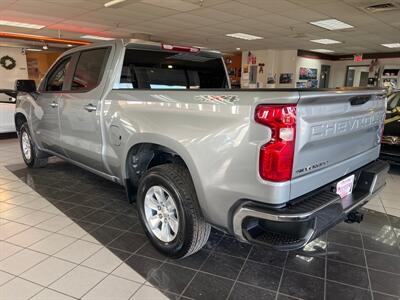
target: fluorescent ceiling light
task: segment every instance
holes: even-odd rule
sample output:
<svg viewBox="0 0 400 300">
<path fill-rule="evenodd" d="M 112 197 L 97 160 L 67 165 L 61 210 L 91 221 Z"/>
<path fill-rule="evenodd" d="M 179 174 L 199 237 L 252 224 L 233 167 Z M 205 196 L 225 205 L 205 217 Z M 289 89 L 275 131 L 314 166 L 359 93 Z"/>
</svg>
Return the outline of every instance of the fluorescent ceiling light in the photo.
<svg viewBox="0 0 400 300">
<path fill-rule="evenodd" d="M 355 27 L 351 25 L 343 22 L 336 19 L 327 19 L 325 20 L 316 21 L 314 22 L 310 22 L 310 24 L 320 27 L 330 30 L 337 30 L 353 28 Z"/>
<path fill-rule="evenodd" d="M 39 52 L 43 50 L 41 49 L 33 48 L 29 48 L 25 50 L 28 51 Z"/>
<path fill-rule="evenodd" d="M 0 25 L 7 26 L 18 27 L 34 29 L 41 29 L 45 27 L 46 26 L 42 25 L 26 23 L 17 22 L 4 20 L 0 20 Z"/>
<path fill-rule="evenodd" d="M 104 4 L 104 8 L 105 7 L 107 8 L 115 5 L 126 1 L 127 0 L 113 0 L 111 1 L 110 1 Z"/>
<path fill-rule="evenodd" d="M 114 38 L 103 37 L 99 36 L 89 35 L 84 35 L 79 38 L 87 39 L 100 40 L 108 41 L 111 40 L 114 40 Z"/>
<path fill-rule="evenodd" d="M 334 53 L 334 52 L 333 50 L 325 49 L 311 49 L 310 51 L 322 53 Z"/>
<path fill-rule="evenodd" d="M 240 39 L 249 40 L 253 40 L 264 39 L 261 37 L 244 33 L 233 33 L 231 34 L 226 34 L 226 36 Z"/>
<path fill-rule="evenodd" d="M 315 40 L 311 40 L 311 42 L 323 44 L 337 44 L 342 42 L 330 39 L 317 39 Z"/>
<path fill-rule="evenodd" d="M 380 44 L 383 46 L 389 48 L 400 48 L 400 43 L 390 43 L 386 44 Z"/>
</svg>

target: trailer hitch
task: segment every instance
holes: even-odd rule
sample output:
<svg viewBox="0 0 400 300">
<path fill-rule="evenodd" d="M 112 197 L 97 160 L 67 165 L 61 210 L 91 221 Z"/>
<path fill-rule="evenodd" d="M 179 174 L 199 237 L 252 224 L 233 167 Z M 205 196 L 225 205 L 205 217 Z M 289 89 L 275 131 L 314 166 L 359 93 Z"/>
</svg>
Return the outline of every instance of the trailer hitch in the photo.
<svg viewBox="0 0 400 300">
<path fill-rule="evenodd" d="M 360 223 L 363 219 L 363 214 L 357 211 L 352 211 L 347 215 L 347 219 L 344 221 L 347 223 L 356 223 L 354 222 Z"/>
</svg>

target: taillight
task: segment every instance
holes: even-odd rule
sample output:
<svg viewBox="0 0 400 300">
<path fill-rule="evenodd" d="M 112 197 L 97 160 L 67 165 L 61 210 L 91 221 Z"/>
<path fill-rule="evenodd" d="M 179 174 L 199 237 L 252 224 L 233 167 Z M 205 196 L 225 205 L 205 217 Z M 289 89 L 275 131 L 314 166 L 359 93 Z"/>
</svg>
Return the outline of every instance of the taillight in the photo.
<svg viewBox="0 0 400 300">
<path fill-rule="evenodd" d="M 272 132 L 270 141 L 261 147 L 259 159 L 259 174 L 263 179 L 276 182 L 280 182 L 290 180 L 292 176 L 296 130 L 296 105 L 260 105 L 256 108 L 255 117 L 255 121 L 258 123 L 269 127 Z"/>
</svg>

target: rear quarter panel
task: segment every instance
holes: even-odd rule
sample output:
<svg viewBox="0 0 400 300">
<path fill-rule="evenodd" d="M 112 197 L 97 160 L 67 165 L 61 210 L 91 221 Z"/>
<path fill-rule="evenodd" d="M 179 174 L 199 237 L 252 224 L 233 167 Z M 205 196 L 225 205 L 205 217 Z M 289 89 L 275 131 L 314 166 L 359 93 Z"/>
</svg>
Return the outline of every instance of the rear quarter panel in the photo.
<svg viewBox="0 0 400 300">
<path fill-rule="evenodd" d="M 192 176 L 201 207 L 208 220 L 215 225 L 226 227 L 228 223 L 228 211 L 238 199 L 250 199 L 272 203 L 287 200 L 290 192 L 290 183 L 268 183 L 258 177 L 258 159 L 259 147 L 271 138 L 269 129 L 254 122 L 254 108 L 259 103 L 295 103 L 298 99 L 298 92 L 275 92 L 255 91 L 247 92 L 231 90 L 225 91 L 144 91 L 138 90 L 134 91 L 114 90 L 109 93 L 104 102 L 104 120 L 107 129 L 105 158 L 111 171 L 120 178 L 124 178 L 126 173 L 125 167 L 126 157 L 131 147 L 138 143 L 154 143 L 168 147 L 180 155 L 186 163 Z M 122 135 L 121 145 L 115 145 L 115 133 Z M 280 186 L 280 189 L 269 189 L 266 185 Z"/>
</svg>

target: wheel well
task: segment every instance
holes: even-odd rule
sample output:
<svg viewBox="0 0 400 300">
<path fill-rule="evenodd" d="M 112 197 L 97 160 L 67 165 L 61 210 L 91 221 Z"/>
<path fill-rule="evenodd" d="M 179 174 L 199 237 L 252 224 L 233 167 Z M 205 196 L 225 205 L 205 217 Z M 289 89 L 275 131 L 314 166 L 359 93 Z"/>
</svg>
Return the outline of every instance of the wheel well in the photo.
<svg viewBox="0 0 400 300">
<path fill-rule="evenodd" d="M 128 196 L 131 202 L 135 198 L 138 185 L 141 178 L 146 171 L 151 168 L 159 165 L 172 163 L 184 165 L 187 169 L 187 166 L 182 158 L 174 151 L 167 147 L 161 145 L 149 143 L 142 143 L 133 146 L 128 153 L 126 161 L 126 185 Z"/>
<path fill-rule="evenodd" d="M 18 133 L 20 130 L 22 125 L 26 122 L 27 122 L 27 120 L 25 116 L 21 113 L 17 113 L 15 116 L 15 126 Z"/>
</svg>

